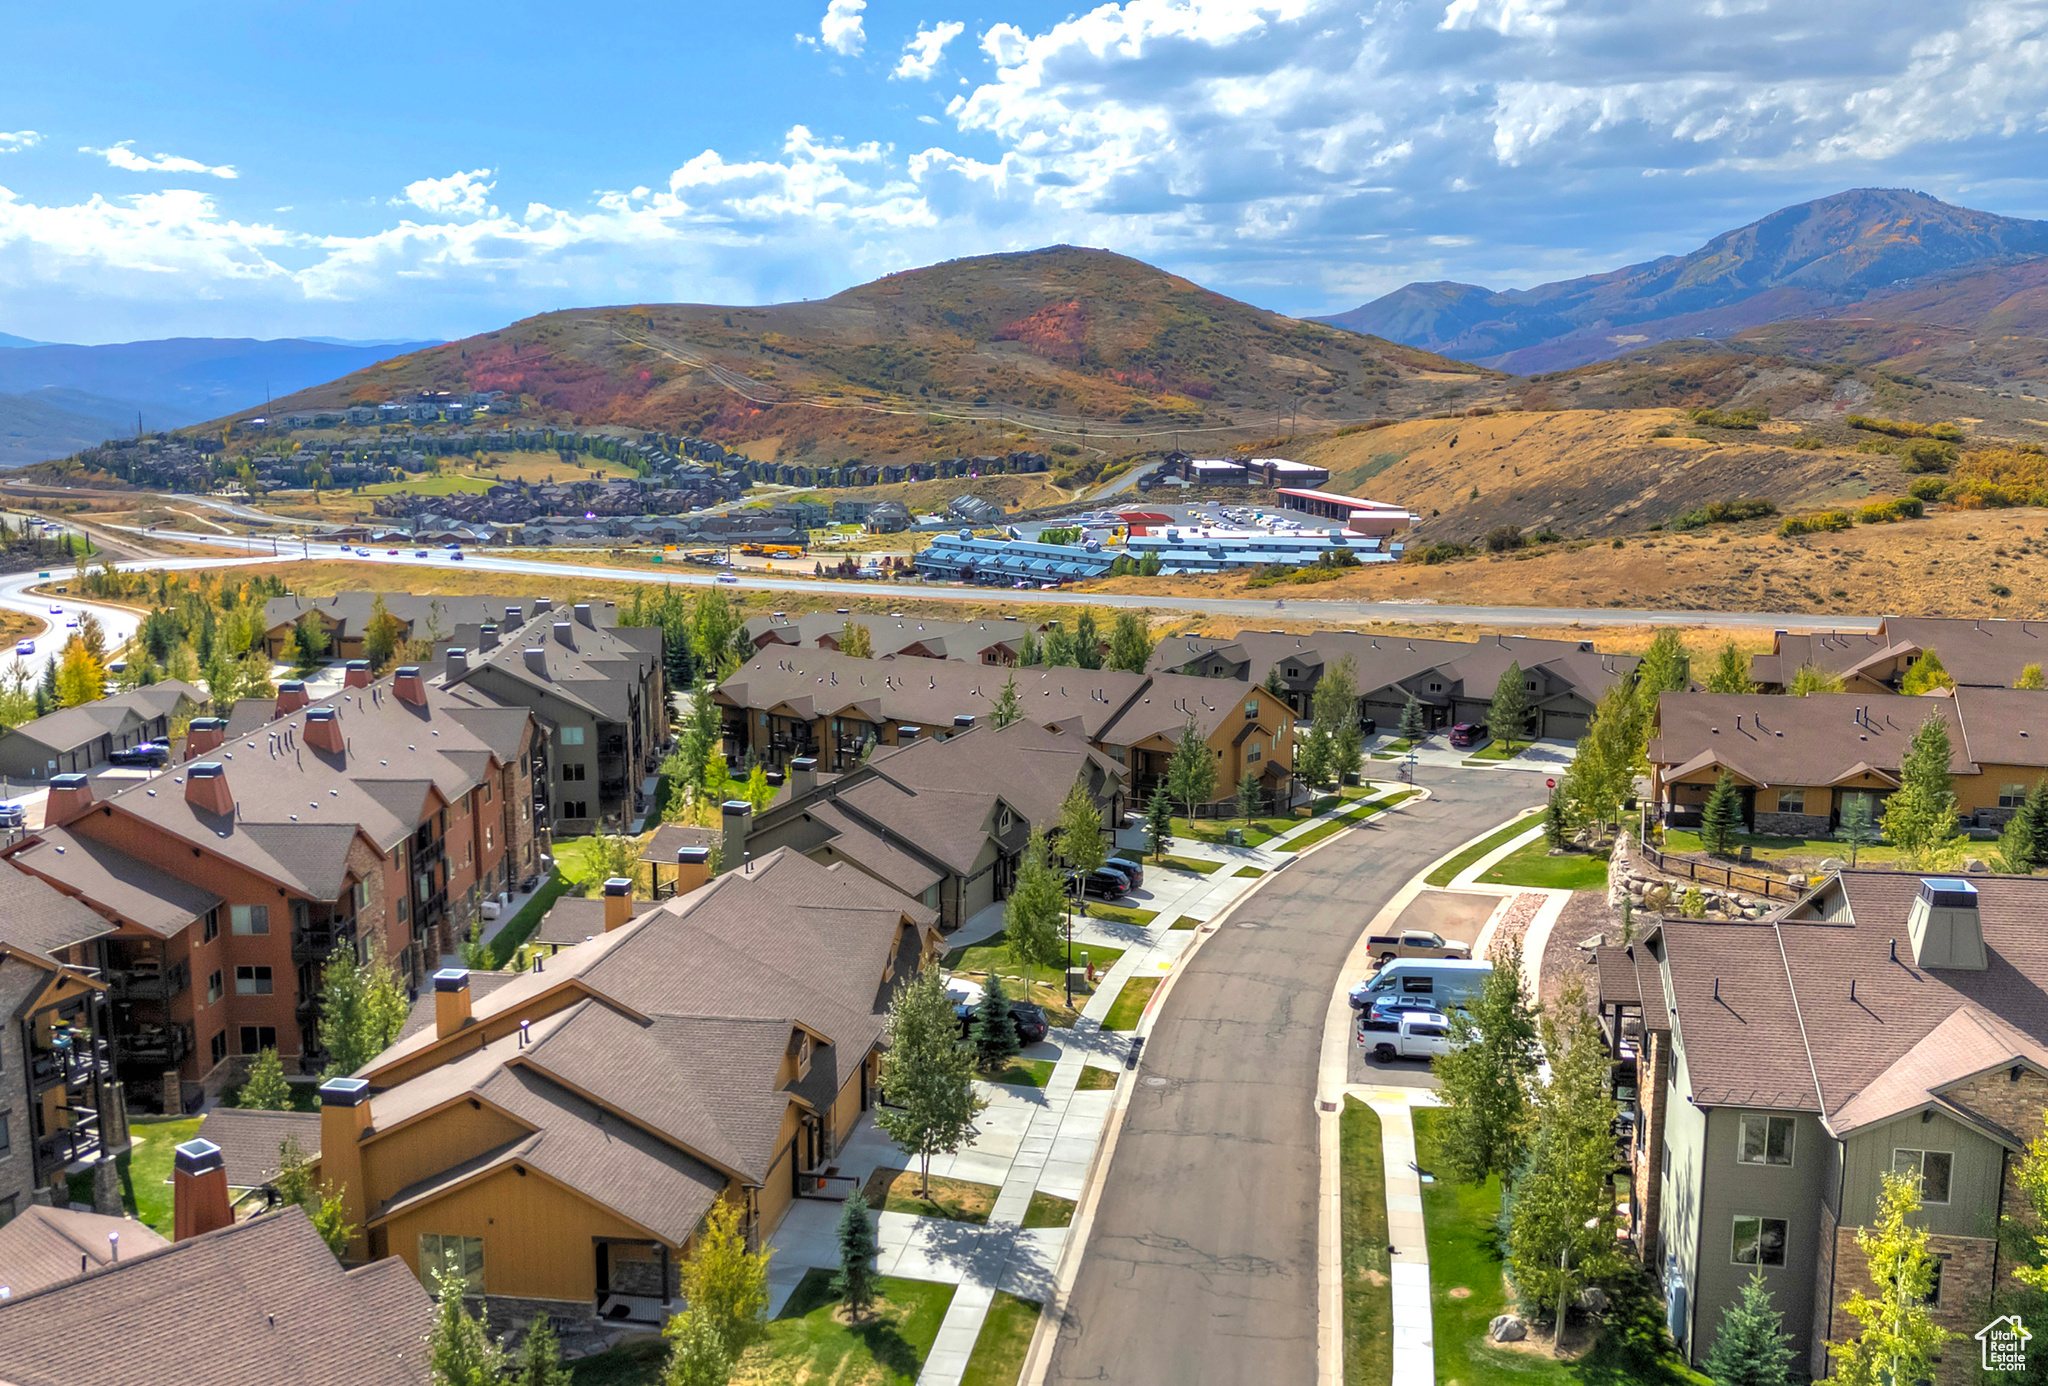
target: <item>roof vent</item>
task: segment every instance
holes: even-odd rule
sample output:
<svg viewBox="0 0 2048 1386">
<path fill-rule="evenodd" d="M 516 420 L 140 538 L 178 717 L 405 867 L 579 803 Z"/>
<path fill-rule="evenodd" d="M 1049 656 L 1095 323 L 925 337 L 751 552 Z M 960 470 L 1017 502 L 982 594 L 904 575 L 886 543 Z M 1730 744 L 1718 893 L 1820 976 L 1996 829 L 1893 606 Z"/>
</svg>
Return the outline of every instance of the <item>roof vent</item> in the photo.
<svg viewBox="0 0 2048 1386">
<path fill-rule="evenodd" d="M 1973 884 L 1961 878 L 1923 878 L 1909 911 L 1908 931 L 1916 964 L 1920 967 L 1986 971 L 1988 964 L 1982 933 L 1977 890 Z"/>
<path fill-rule="evenodd" d="M 498 643 L 499 633 L 499 628 L 497 624 L 487 622 L 479 627 L 479 648 L 485 652 L 494 649 Z"/>
<path fill-rule="evenodd" d="M 511 626 L 516 626 L 522 623 L 525 617 L 522 606 L 512 605 L 505 608 L 506 625 Z"/>
<path fill-rule="evenodd" d="M 554 638 L 559 644 L 571 649 L 575 649 L 574 628 L 573 622 L 555 622 L 552 627 Z"/>
<path fill-rule="evenodd" d="M 458 677 L 468 671 L 468 650 L 463 647 L 450 647 L 447 652 L 447 674 L 451 677 Z"/>
</svg>

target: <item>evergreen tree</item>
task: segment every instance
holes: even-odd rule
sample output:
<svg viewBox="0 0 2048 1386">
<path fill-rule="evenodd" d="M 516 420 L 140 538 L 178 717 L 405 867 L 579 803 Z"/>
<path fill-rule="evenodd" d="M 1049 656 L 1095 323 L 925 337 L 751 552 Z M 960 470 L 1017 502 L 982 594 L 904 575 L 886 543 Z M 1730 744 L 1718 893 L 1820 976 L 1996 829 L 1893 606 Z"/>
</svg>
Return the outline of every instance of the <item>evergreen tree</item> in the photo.
<svg viewBox="0 0 2048 1386">
<path fill-rule="evenodd" d="M 869 1207 L 862 1193 L 856 1190 L 847 1198 L 837 1225 L 837 1234 L 840 1262 L 832 1287 L 854 1319 L 863 1318 L 877 1295 L 879 1276 L 875 1267 L 878 1244 L 874 1227 L 869 1218 Z"/>
<path fill-rule="evenodd" d="M 1042 649 L 1041 662 L 1048 667 L 1073 667 L 1078 665 L 1075 637 L 1061 622 L 1049 622 Z"/>
<path fill-rule="evenodd" d="M 1263 805 L 1263 797 L 1257 772 L 1248 767 L 1237 788 L 1237 813 L 1239 817 L 1249 819 L 1259 816 Z"/>
<path fill-rule="evenodd" d="M 1156 789 L 1147 801 L 1146 822 L 1149 849 L 1156 859 L 1162 857 L 1172 846 L 1174 839 L 1171 814 L 1171 802 L 1167 794 Z M 1242 813 L 1242 796 L 1239 807 Z"/>
<path fill-rule="evenodd" d="M 766 1335 L 770 1250 L 750 1250 L 741 1206 L 732 1200 L 722 1199 L 715 1203 L 699 1229 L 693 1255 L 682 1263 L 678 1276 L 685 1305 L 709 1324 L 728 1351 L 736 1355 Z"/>
<path fill-rule="evenodd" d="M 1027 626 L 1020 642 L 1017 663 L 1020 667 L 1036 666 L 1043 663 L 1043 645 L 1038 633 L 1034 628 Z"/>
<path fill-rule="evenodd" d="M 1520 939 L 1511 939 L 1494 947 L 1491 972 L 1467 1009 L 1450 1011 L 1453 1042 L 1449 1053 L 1436 1057 L 1431 1067 L 1438 1080 L 1447 1129 L 1441 1148 L 1447 1172 L 1464 1183 L 1481 1183 L 1491 1176 L 1509 1183 L 1526 1155 L 1529 1109 L 1540 1057 L 1536 1045 L 1538 1008 L 1526 990 Z"/>
<path fill-rule="evenodd" d="M 1526 741 L 1532 710 L 1524 673 L 1519 662 L 1512 662 L 1501 675 L 1489 705 L 1488 726 L 1490 734 L 1505 740 L 1508 750 L 1512 751 L 1516 743 Z"/>
<path fill-rule="evenodd" d="M 1270 667 L 1263 684 L 1266 691 L 1284 702 L 1286 690 L 1284 683 L 1281 677 L 1278 664 Z"/>
<path fill-rule="evenodd" d="M 735 1363 L 732 1353 L 706 1316 L 693 1310 L 687 1310 L 671 1317 L 662 1333 L 670 1343 L 670 1355 L 664 1366 L 660 1386 L 727 1386 Z"/>
<path fill-rule="evenodd" d="M 280 1112 L 290 1110 L 292 1103 L 292 1093 L 284 1074 L 280 1056 L 275 1047 L 264 1047 L 259 1053 L 239 1094 L 238 1103 L 241 1107 Z"/>
<path fill-rule="evenodd" d="M 1144 620 L 1136 612 L 1122 611 L 1116 615 L 1110 639 L 1110 655 L 1107 667 L 1142 674 L 1150 660 L 1154 643 Z"/>
<path fill-rule="evenodd" d="M 489 1337 L 481 1323 L 469 1315 L 464 1305 L 465 1281 L 460 1271 L 437 1266 L 430 1273 L 435 1277 L 438 1309 L 429 1340 L 429 1363 L 433 1386 L 498 1386 L 503 1365 L 503 1353 Z"/>
<path fill-rule="evenodd" d="M 1725 771 L 1720 775 L 1703 808 L 1700 834 L 1704 848 L 1710 855 L 1727 856 L 1734 853 L 1737 838 L 1743 830 L 1740 791 Z"/>
<path fill-rule="evenodd" d="M 1931 713 L 1915 732 L 1901 765 L 1900 788 L 1887 799 L 1882 816 L 1883 834 L 1916 866 L 1934 863 L 1956 838 L 1958 827 L 1955 796 L 1950 775 L 1951 745 L 1947 721 L 1937 713 Z"/>
<path fill-rule="evenodd" d="M 1790 1367 L 1794 1359 L 1789 1336 L 1782 1331 L 1782 1314 L 1773 1307 L 1771 1295 L 1759 1269 L 1745 1284 L 1738 1300 L 1724 1308 L 1721 1325 L 1705 1365 L 1707 1374 L 1717 1386 L 1788 1386 Z"/>
<path fill-rule="evenodd" d="M 1068 898 L 1059 875 L 1050 864 L 1050 855 L 1044 831 L 1035 827 L 1031 830 L 1005 910 L 1005 935 L 1010 955 L 1031 975 L 1034 968 L 1056 966 L 1062 959 L 1062 925 L 1066 915 Z"/>
<path fill-rule="evenodd" d="M 1020 1053 L 1022 1045 L 1009 999 L 998 976 L 992 969 L 987 976 L 982 998 L 976 1009 L 971 1026 L 971 1039 L 979 1067 L 985 1072 L 996 1072 L 1011 1058 Z"/>
<path fill-rule="evenodd" d="M 1855 866 L 1862 847 L 1875 844 L 1879 837 L 1870 800 L 1860 795 L 1848 800 L 1842 808 L 1839 825 L 1835 837 L 1851 846 L 1851 867 Z"/>
<path fill-rule="evenodd" d="M 1093 670 L 1102 668 L 1102 639 L 1092 611 L 1084 610 L 1076 620 L 1072 663 L 1082 669 Z"/>
<path fill-rule="evenodd" d="M 987 1104 L 974 1093 L 971 1058 L 958 1041 L 958 1026 L 953 1004 L 945 994 L 943 973 L 936 963 L 928 963 L 913 981 L 898 992 L 889 1009 L 888 1045 L 882 1061 L 881 1083 L 885 1104 L 876 1109 L 875 1121 L 905 1152 L 917 1156 L 920 1172 L 919 1194 L 929 1195 L 929 1165 L 932 1154 L 955 1152 L 971 1133 L 973 1119 Z"/>
<path fill-rule="evenodd" d="M 2036 780 L 2019 806 L 2005 824 L 1999 841 L 1998 854 L 2006 871 L 2015 874 L 2031 874 L 2048 861 L 2041 852 L 2044 839 L 2048 839 L 2048 775 Z"/>
<path fill-rule="evenodd" d="M 1560 785 L 1550 791 L 1544 810 L 1544 827 L 1546 843 L 1552 850 L 1563 850 L 1568 844 L 1572 826 L 1564 787 Z"/>
<path fill-rule="evenodd" d="M 871 633 L 867 626 L 850 618 L 845 624 L 840 639 L 839 649 L 842 654 L 855 658 L 872 659 L 874 655 Z"/>
<path fill-rule="evenodd" d="M 1922 1206 L 1917 1176 L 1912 1174 L 1886 1170 L 1883 1174 L 1876 1220 L 1855 1235 L 1876 1295 L 1855 1290 L 1840 1307 L 1862 1327 L 1856 1338 L 1825 1344 L 1836 1365 L 1835 1378 L 1842 1386 L 1880 1386 L 1927 1381 L 1936 1376 L 1936 1359 L 1943 1344 L 1956 1336 L 1934 1323 L 1932 1306 L 1926 1302 L 1933 1285 L 1934 1259 L 1927 1250 L 1928 1230 L 1910 1221 Z"/>
<path fill-rule="evenodd" d="M 1725 643 L 1718 654 L 1714 668 L 1707 681 L 1708 691 L 1719 693 L 1754 693 L 1755 687 L 1748 674 L 1748 664 L 1732 640 Z"/>
<path fill-rule="evenodd" d="M 1418 697 L 1411 691 L 1401 712 L 1398 728 L 1401 738 L 1414 742 L 1421 740 L 1427 733 L 1427 715 Z"/>
<path fill-rule="evenodd" d="M 1139 575 L 1145 577 L 1154 577 L 1160 574 L 1163 564 L 1160 554 L 1157 550 L 1148 550 L 1141 559 L 1139 565 Z"/>
<path fill-rule="evenodd" d="M 1020 719 L 1021 713 L 1015 677 L 1013 672 L 1006 681 L 991 709 L 990 720 L 995 730 L 1003 730 Z"/>
<path fill-rule="evenodd" d="M 1167 791 L 1187 808 L 1186 816 L 1193 820 L 1196 805 L 1209 802 L 1215 788 L 1216 776 L 1215 757 L 1198 733 L 1194 719 L 1190 716 L 1169 763 L 1166 778 Z"/>
<path fill-rule="evenodd" d="M 1908 695 L 1920 695 L 1939 689 L 1953 689 L 1955 685 L 1937 653 L 1931 649 L 1924 652 L 1907 670 L 1901 681 L 1901 692 Z"/>
</svg>

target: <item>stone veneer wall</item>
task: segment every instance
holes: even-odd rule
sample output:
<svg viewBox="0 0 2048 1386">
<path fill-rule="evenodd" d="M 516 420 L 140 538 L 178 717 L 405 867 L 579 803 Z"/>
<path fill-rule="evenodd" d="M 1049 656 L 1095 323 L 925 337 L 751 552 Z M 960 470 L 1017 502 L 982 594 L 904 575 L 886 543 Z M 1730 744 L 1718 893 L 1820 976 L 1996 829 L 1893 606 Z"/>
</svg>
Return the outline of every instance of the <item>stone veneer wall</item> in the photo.
<svg viewBox="0 0 2048 1386">
<path fill-rule="evenodd" d="M 1957 1335 L 1939 1356 L 1935 1379 L 1942 1386 L 1964 1386 L 1979 1380 L 1979 1354 L 1971 1335 L 1984 1325 L 1984 1306 L 1990 1302 L 1997 1245 L 1994 1239 L 1935 1234 L 1928 1237 L 1928 1252 L 1944 1259 L 1939 1303 L 1932 1315 L 1938 1325 Z M 1828 1340 L 1843 1342 L 1857 1335 L 1861 1326 L 1841 1307 L 1854 1292 L 1875 1293 L 1866 1258 L 1856 1239 L 1858 1227 L 1837 1227 L 1832 1240 L 1834 1268 L 1831 1306 L 1826 1315 Z M 1825 1346 L 1815 1342 L 1816 1376 L 1825 1369 Z"/>
<path fill-rule="evenodd" d="M 1803 813 L 1758 812 L 1753 815 L 1755 833 L 1806 839 L 1827 838 L 1834 831 L 1829 816 Z"/>
</svg>

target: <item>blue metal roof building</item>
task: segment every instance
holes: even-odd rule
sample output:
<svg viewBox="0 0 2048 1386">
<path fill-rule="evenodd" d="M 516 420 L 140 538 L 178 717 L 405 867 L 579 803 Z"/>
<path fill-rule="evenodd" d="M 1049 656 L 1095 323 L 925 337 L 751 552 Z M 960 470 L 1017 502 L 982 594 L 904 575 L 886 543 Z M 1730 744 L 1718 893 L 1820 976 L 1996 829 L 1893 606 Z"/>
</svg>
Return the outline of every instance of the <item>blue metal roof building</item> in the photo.
<svg viewBox="0 0 2048 1386">
<path fill-rule="evenodd" d="M 1037 583 L 1082 580 L 1106 575 L 1117 555 L 1097 549 L 946 534 L 940 534 L 913 559 L 916 570 L 929 577 L 987 585 L 1007 585 L 1021 580 Z"/>
<path fill-rule="evenodd" d="M 1380 539 L 1335 530 L 1297 533 L 1226 532 L 1170 527 L 1127 540 L 1127 551 L 1134 559 L 1157 553 L 1163 575 L 1202 573 L 1268 565 L 1308 566 L 1318 561 L 1326 553 L 1347 551 L 1363 564 L 1395 561 L 1402 546 L 1386 544 Z"/>
</svg>

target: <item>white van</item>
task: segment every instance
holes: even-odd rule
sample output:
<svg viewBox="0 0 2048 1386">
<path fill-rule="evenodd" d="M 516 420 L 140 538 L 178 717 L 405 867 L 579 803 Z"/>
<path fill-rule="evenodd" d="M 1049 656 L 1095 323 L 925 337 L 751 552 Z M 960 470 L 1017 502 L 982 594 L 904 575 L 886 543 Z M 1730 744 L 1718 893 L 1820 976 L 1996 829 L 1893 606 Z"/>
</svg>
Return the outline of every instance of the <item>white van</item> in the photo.
<svg viewBox="0 0 2048 1386">
<path fill-rule="evenodd" d="M 1471 960 L 1405 958 L 1386 963 L 1373 977 L 1353 987 L 1349 995 L 1353 1008 L 1365 1013 L 1362 1018 L 1368 1028 L 1396 1030 L 1401 1012 L 1426 1001 L 1430 1008 L 1440 1011 L 1462 1005 L 1484 987 L 1493 967 L 1489 961 Z"/>
</svg>

